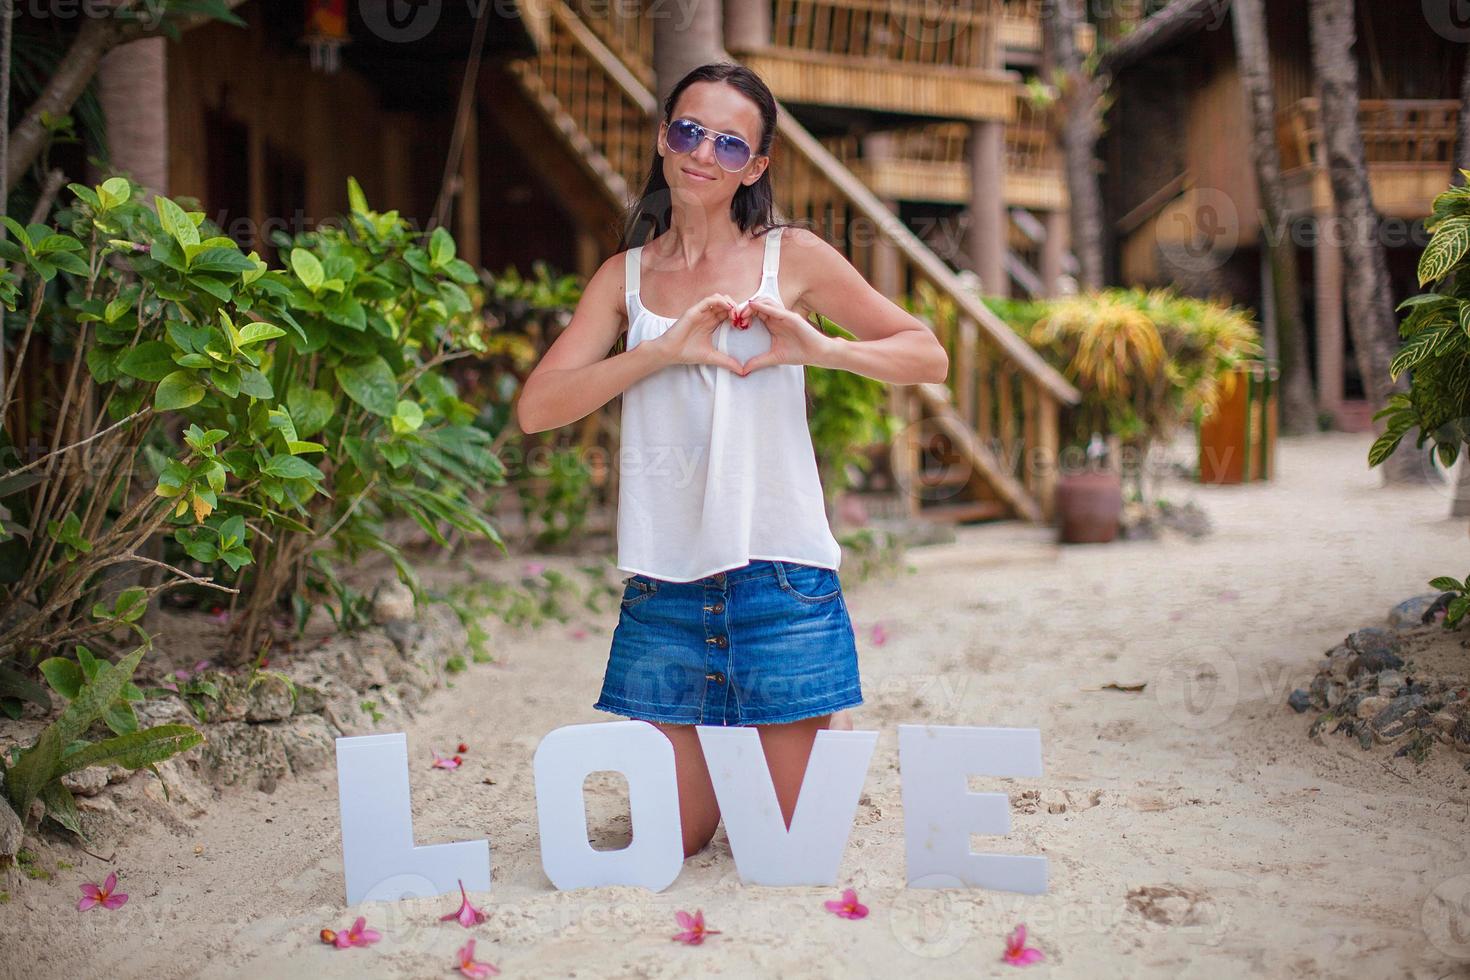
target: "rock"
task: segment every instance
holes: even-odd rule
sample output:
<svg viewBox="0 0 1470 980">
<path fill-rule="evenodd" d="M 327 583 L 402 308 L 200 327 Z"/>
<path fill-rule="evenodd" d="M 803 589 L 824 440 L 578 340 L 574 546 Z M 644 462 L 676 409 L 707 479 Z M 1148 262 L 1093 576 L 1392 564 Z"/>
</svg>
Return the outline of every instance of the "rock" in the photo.
<svg viewBox="0 0 1470 980">
<path fill-rule="evenodd" d="M 1304 713 L 1311 705 L 1311 696 L 1307 691 L 1300 689 L 1296 689 L 1290 695 L 1287 702 L 1290 707 L 1298 713 Z"/>
<path fill-rule="evenodd" d="M 384 665 L 385 658 L 396 658 L 401 656 L 391 641 L 379 630 L 373 629 L 335 636 L 326 641 L 319 650 L 320 663 L 319 670 L 335 677 L 345 686 L 357 692 L 365 692 L 371 689 L 387 687 L 390 681 Z"/>
<path fill-rule="evenodd" d="M 248 689 L 246 697 L 247 705 L 246 720 L 252 722 L 280 721 L 290 717 L 294 706 L 291 685 L 282 675 L 270 672 L 256 674 Z"/>
<path fill-rule="evenodd" d="M 416 620 L 395 620 L 384 624 L 384 632 L 401 654 L 408 655 L 421 640 L 426 632 L 424 625 Z"/>
<path fill-rule="evenodd" d="M 1358 718 L 1370 719 L 1383 712 L 1390 705 L 1390 699 L 1383 696 L 1370 696 L 1362 698 L 1358 703 L 1355 712 Z"/>
<path fill-rule="evenodd" d="M 243 721 L 246 717 L 249 706 L 245 681 L 238 676 L 221 670 L 206 670 L 200 675 L 200 679 L 212 682 L 219 690 L 219 698 L 202 697 L 203 707 L 203 722 L 210 724 L 225 722 Z"/>
<path fill-rule="evenodd" d="M 1461 715 L 1451 732 L 1452 738 L 1456 747 L 1462 751 L 1470 752 L 1470 712 Z"/>
<path fill-rule="evenodd" d="M 1377 677 L 1377 688 L 1380 694 L 1396 695 L 1404 685 L 1403 675 L 1396 669 L 1383 670 Z"/>
<path fill-rule="evenodd" d="M 1431 720 L 1435 728 L 1446 734 L 1452 733 L 1459 720 L 1459 716 L 1453 711 L 1448 709 L 1444 709 L 1434 714 Z"/>
<path fill-rule="evenodd" d="M 94 766 L 77 770 L 64 774 L 61 778 L 61 783 L 76 796 L 94 796 L 109 784 L 107 768 Z"/>
<path fill-rule="evenodd" d="M 20 818 L 4 798 L 4 774 L 0 771 L 0 863 L 11 865 L 23 842 L 24 832 Z"/>
<path fill-rule="evenodd" d="M 225 722 L 210 728 L 203 754 L 204 764 L 212 773 L 215 782 L 224 785 L 249 784 L 253 779 L 261 789 L 273 790 L 276 781 L 289 771 L 285 749 L 276 726 L 251 724 L 243 722 Z"/>
<path fill-rule="evenodd" d="M 1428 593 L 1413 597 L 1397 604 L 1390 611 L 1387 618 L 1388 624 L 1396 629 L 1420 625 L 1424 622 L 1423 618 L 1439 597 L 1441 593 Z"/>
<path fill-rule="evenodd" d="M 1398 655 L 1400 643 L 1396 635 L 1385 629 L 1375 627 L 1357 631 L 1348 638 L 1348 646 L 1357 653 L 1348 666 L 1348 678 L 1355 678 L 1362 673 L 1376 673 L 1388 669 L 1398 669 L 1405 663 Z"/>
<path fill-rule="evenodd" d="M 291 772 L 298 774 L 331 764 L 335 757 L 335 734 L 326 719 L 319 715 L 313 714 L 295 718 L 280 727 L 280 736 Z"/>
<path fill-rule="evenodd" d="M 1374 728 L 1382 731 L 1392 724 L 1401 720 L 1410 711 L 1422 707 L 1425 699 L 1419 695 L 1404 695 L 1393 699 L 1388 705 L 1373 717 L 1371 723 Z"/>
<path fill-rule="evenodd" d="M 374 595 L 372 605 L 373 622 L 380 625 L 392 622 L 412 620 L 415 616 L 415 600 L 412 591 L 402 582 L 396 579 L 391 579 L 379 586 Z"/>
</svg>

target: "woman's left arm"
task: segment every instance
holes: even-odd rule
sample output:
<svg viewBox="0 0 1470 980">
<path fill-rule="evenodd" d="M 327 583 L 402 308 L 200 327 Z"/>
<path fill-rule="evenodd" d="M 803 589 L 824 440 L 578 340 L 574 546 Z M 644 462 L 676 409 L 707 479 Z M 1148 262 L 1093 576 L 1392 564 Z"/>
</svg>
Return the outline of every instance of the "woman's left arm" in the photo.
<svg viewBox="0 0 1470 980">
<path fill-rule="evenodd" d="M 879 292 L 832 245 L 806 229 L 787 228 L 783 235 L 781 279 L 800 284 L 802 290 L 791 308 L 782 307 L 763 296 L 749 303 L 752 311 L 762 317 L 773 336 L 772 350 L 748 361 L 748 371 L 773 363 L 805 363 L 825 368 L 838 369 L 897 384 L 942 383 L 947 379 L 949 360 L 943 345 L 927 326 Z M 858 338 L 854 342 L 828 335 L 805 319 L 810 312 L 819 312 Z"/>
</svg>

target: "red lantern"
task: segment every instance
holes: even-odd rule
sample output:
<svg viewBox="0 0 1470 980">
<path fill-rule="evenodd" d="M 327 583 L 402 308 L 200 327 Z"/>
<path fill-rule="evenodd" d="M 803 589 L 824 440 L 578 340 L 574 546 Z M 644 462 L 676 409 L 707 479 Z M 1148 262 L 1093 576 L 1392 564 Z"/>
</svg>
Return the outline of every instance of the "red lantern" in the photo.
<svg viewBox="0 0 1470 980">
<path fill-rule="evenodd" d="M 346 0 L 306 0 L 306 32 L 300 41 L 309 46 L 311 54 L 311 68 L 328 73 L 335 72 L 340 65 L 340 47 L 350 41 L 347 30 Z"/>
</svg>

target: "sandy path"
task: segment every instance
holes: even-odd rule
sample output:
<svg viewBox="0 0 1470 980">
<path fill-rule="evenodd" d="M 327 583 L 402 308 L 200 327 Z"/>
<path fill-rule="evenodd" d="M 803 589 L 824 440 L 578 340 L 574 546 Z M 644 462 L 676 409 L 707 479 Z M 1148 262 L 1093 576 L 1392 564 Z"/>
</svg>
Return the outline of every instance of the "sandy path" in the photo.
<svg viewBox="0 0 1470 980">
<path fill-rule="evenodd" d="M 451 691 L 434 695 L 408 734 L 412 760 L 464 739 L 473 747 L 461 771 L 411 770 L 419 843 L 489 837 L 495 887 L 479 898 L 491 917 L 473 933 L 504 975 L 593 977 L 1009 975 L 997 961 L 1007 929 L 1023 920 L 1048 959 L 1035 976 L 1470 976 L 1470 920 L 1456 937 L 1425 906 L 1435 887 L 1469 889 L 1470 785 L 1463 757 L 1440 747 L 1422 769 L 1334 737 L 1317 744 L 1304 737 L 1308 721 L 1282 704 L 1326 648 L 1359 626 L 1379 623 L 1393 602 L 1418 592 L 1431 575 L 1464 572 L 1467 537 L 1438 490 L 1377 491 L 1362 436 L 1331 436 L 1284 444 L 1276 484 L 1236 488 L 1172 487 L 1173 499 L 1198 498 L 1217 524 L 1212 537 L 1061 550 L 1020 526 L 963 529 L 959 545 L 911 551 L 911 572 L 895 580 L 844 583 L 860 637 L 867 702 L 854 721 L 882 733 L 842 870 L 874 912 L 862 922 L 839 919 L 821 909 L 833 889 L 741 887 L 723 833 L 660 895 L 630 888 L 557 893 L 540 872 L 530 762 L 540 736 L 562 724 L 610 719 L 591 709 L 615 615 L 609 613 L 580 641 L 558 626 L 503 645 L 498 664 L 472 668 Z M 1 968 L 11 976 L 252 977 L 446 976 L 466 931 L 435 919 L 456 904 L 448 898 L 363 906 L 386 938 L 370 950 L 329 950 L 315 939 L 320 927 L 345 926 L 334 773 L 285 782 L 273 795 L 234 791 L 213 802 L 188 836 L 161 829 L 123 841 L 117 854 L 132 900 L 116 914 L 71 912 L 78 882 L 102 867 L 89 857 L 51 882 L 27 882 L 0 911 Z M 986 847 L 1050 857 L 1050 895 L 905 889 L 895 726 L 902 721 L 1040 727 L 1045 778 L 980 783 L 1012 793 L 1014 833 Z M 722 935 L 695 949 L 670 943 L 675 909 L 700 907 Z M 593 821 L 618 829 L 610 793 L 592 799 Z M 1096 690 L 1107 682 L 1143 682 L 1143 694 Z M 875 646 L 866 630 L 881 619 L 889 639 Z M 1214 666 L 1214 696 L 1194 679 Z"/>
</svg>

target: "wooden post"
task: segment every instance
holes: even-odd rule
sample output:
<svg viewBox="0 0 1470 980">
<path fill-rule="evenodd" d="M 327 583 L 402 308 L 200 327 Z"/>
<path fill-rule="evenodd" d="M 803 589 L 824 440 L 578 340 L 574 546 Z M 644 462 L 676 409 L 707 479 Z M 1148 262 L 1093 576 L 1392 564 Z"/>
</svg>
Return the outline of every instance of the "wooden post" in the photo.
<svg viewBox="0 0 1470 980">
<path fill-rule="evenodd" d="M 1318 223 L 1319 233 L 1312 251 L 1315 293 L 1316 321 L 1315 325 L 1318 399 L 1320 409 L 1332 413 L 1335 419 L 1342 406 L 1344 394 L 1344 321 L 1342 248 L 1324 231 L 1331 226 L 1319 216 Z"/>
<path fill-rule="evenodd" d="M 1059 406 L 1054 397 L 1047 391 L 1037 386 L 1039 395 L 1036 451 L 1030 465 L 1036 468 L 1037 476 L 1035 493 L 1046 521 L 1051 521 L 1054 516 L 1056 485 L 1060 467 L 1059 452 Z"/>
<path fill-rule="evenodd" d="M 969 248 L 972 267 L 979 277 L 985 294 L 996 296 L 1009 296 L 1009 281 L 1005 269 L 1007 218 L 1003 193 L 1004 167 L 1004 124 L 996 120 L 983 120 L 972 123 L 969 156 L 971 172 L 971 188 L 969 204 Z"/>
<path fill-rule="evenodd" d="M 456 198 L 457 256 L 478 268 L 482 263 L 480 215 L 478 104 L 472 101 L 468 108 L 460 160 L 460 189 Z"/>
<path fill-rule="evenodd" d="M 1041 246 L 1040 267 L 1044 296 L 1048 298 L 1059 295 L 1067 244 L 1068 217 L 1062 209 L 1044 212 L 1043 221 L 1045 240 Z"/>
</svg>

